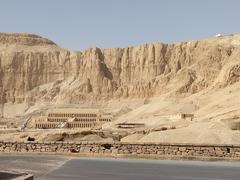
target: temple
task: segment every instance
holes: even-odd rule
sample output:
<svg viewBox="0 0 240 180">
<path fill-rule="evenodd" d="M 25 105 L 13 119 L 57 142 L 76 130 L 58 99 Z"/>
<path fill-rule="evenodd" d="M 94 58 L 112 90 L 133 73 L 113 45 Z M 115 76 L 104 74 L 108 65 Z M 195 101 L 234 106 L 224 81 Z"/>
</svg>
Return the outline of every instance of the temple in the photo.
<svg viewBox="0 0 240 180">
<path fill-rule="evenodd" d="M 109 113 L 105 113 L 97 109 L 89 109 L 69 108 L 57 108 L 59 109 L 54 109 L 48 112 L 47 116 L 42 116 L 39 118 L 35 120 L 35 128 L 38 129 L 47 129 L 66 128 L 92 128 L 99 127 L 104 123 L 112 121 L 112 115 Z"/>
</svg>

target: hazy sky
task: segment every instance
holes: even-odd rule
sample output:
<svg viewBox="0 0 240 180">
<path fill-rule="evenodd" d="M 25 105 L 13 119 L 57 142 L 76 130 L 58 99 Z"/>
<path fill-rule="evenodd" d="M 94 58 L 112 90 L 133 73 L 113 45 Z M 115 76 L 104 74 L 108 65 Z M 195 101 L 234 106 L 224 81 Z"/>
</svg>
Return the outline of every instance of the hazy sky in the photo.
<svg viewBox="0 0 240 180">
<path fill-rule="evenodd" d="M 240 15 L 240 0 L 0 0 L 0 32 L 29 32 L 41 35 L 54 41 L 62 47 L 74 50 L 81 50 L 95 46 L 104 48 L 111 47 L 124 47 L 130 45 L 136 45 L 148 42 L 172 42 L 184 40 L 207 38 L 219 33 L 228 34 L 240 32 L 240 25 L 239 21 Z"/>
</svg>

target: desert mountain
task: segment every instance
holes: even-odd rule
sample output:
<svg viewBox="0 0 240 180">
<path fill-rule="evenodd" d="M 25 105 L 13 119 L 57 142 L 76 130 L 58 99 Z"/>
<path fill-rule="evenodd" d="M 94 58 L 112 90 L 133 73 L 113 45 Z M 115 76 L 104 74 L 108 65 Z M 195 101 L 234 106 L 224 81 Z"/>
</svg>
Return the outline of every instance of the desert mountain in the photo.
<svg viewBox="0 0 240 180">
<path fill-rule="evenodd" d="M 72 52 L 61 48 L 51 41 L 36 35 L 28 34 L 14 34 L 0 33 L 0 85 L 1 89 L 6 91 L 7 95 L 7 102 L 16 103 L 21 103 L 25 102 L 34 103 L 40 101 L 58 103 L 78 103 L 91 100 L 96 101 L 100 100 L 155 97 L 164 95 L 173 96 L 188 96 L 199 92 L 209 87 L 216 88 L 223 88 L 239 81 L 240 73 L 240 64 L 239 60 L 240 50 L 240 35 L 233 35 L 208 39 L 200 41 L 182 42 L 174 44 L 164 44 L 160 43 L 150 44 L 146 44 L 136 47 L 118 48 L 106 49 L 92 48 L 82 52 Z"/>
<path fill-rule="evenodd" d="M 182 112 L 190 112 L 196 114 L 196 121 L 216 123 L 205 126 L 225 126 L 226 119 L 233 118 L 238 119 L 240 114 L 240 47 L 240 34 L 209 38 L 205 40 L 184 42 L 180 42 L 173 44 L 153 43 L 145 44 L 135 47 L 102 49 L 98 48 L 91 48 L 81 52 L 69 51 L 60 47 L 50 40 L 33 34 L 13 33 L 0 33 L 0 94 L 6 105 L 5 114 L 9 116 L 18 114 L 27 113 L 40 107 L 49 105 L 66 104 L 107 107 L 116 111 L 125 106 L 133 110 L 117 118 L 117 122 L 127 121 L 146 122 L 151 126 L 160 125 L 157 116 Z"/>
</svg>

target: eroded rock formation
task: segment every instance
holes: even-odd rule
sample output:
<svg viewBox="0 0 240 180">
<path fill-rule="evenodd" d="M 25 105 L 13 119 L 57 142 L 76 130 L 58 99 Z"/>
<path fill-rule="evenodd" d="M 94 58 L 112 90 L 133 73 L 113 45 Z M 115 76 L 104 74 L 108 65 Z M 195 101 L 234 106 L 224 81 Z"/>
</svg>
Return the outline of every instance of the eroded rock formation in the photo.
<svg viewBox="0 0 240 180">
<path fill-rule="evenodd" d="M 12 34 L 4 33 L 0 33 L 0 93 L 6 91 L 7 97 L 7 102 L 18 103 L 26 102 L 29 103 L 43 102 L 62 103 L 79 103 L 92 100 L 92 101 L 125 98 L 143 98 L 167 94 L 170 96 L 186 96 L 200 91 L 209 87 L 217 88 L 221 88 L 239 81 L 240 77 L 240 35 L 235 35 L 213 38 L 207 40 L 186 42 L 182 42 L 174 44 L 164 44 L 160 43 L 150 44 L 146 44 L 135 47 L 104 49 L 94 48 L 88 49 L 83 52 L 73 52 L 61 48 L 51 41 L 36 35 L 16 33 Z"/>
</svg>

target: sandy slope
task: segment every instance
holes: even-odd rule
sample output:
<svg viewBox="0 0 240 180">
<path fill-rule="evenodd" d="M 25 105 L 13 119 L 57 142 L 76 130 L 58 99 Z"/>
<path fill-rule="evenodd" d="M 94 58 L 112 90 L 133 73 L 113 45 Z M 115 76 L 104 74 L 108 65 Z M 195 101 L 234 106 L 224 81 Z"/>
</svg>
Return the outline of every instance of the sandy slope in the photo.
<svg viewBox="0 0 240 180">
<path fill-rule="evenodd" d="M 114 127 L 114 124 L 122 122 L 130 122 L 145 123 L 150 132 L 145 135 L 134 134 L 122 139 L 125 142 L 132 142 L 136 141 L 145 142 L 164 142 L 187 143 L 240 143 L 240 131 L 231 129 L 232 122 L 240 122 L 240 82 L 223 89 L 209 89 L 204 92 L 199 93 L 183 99 L 172 100 L 167 98 L 163 99 L 158 98 L 152 99 L 149 104 L 143 105 L 120 117 L 115 122 L 110 125 L 105 125 L 105 128 Z M 185 120 L 173 120 L 163 115 L 170 115 L 177 112 L 195 113 L 195 117 L 193 121 Z M 175 125 L 176 129 L 171 129 L 164 131 L 158 131 L 150 130 L 159 127 L 170 127 Z"/>
</svg>

